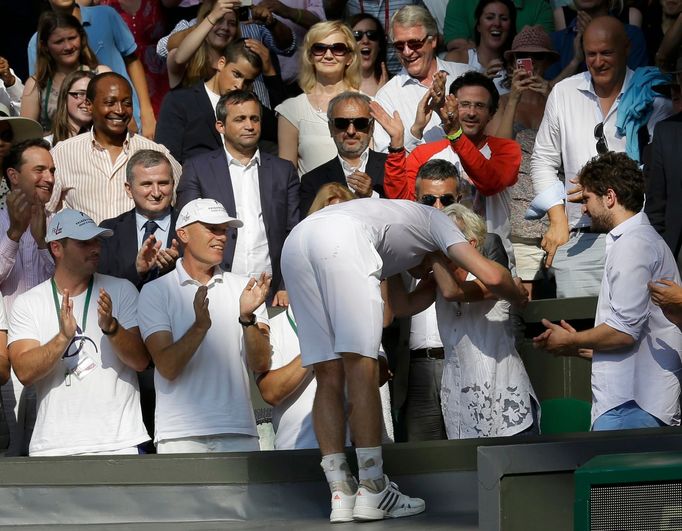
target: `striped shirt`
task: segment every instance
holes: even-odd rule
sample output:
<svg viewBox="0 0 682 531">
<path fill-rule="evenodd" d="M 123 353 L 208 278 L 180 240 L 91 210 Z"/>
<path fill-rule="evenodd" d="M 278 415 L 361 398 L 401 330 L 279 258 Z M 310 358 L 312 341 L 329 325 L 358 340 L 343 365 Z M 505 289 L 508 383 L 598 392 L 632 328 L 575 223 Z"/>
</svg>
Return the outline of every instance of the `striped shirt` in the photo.
<svg viewBox="0 0 682 531">
<path fill-rule="evenodd" d="M 89 216 L 98 224 L 103 220 L 113 218 L 135 207 L 132 199 L 127 196 L 124 186 L 127 162 L 134 153 L 143 149 L 149 149 L 161 152 L 167 156 L 171 163 L 176 188 L 182 171 L 181 166 L 172 156 L 166 147 L 137 134 L 128 134 L 123 145 L 123 149 L 114 163 L 106 149 L 97 142 L 91 130 L 58 143 L 51 151 L 56 168 L 53 194 L 47 206 L 48 211 L 55 212 L 59 207 L 60 196 L 65 192 L 62 208 L 70 208 L 83 212 Z"/>
</svg>

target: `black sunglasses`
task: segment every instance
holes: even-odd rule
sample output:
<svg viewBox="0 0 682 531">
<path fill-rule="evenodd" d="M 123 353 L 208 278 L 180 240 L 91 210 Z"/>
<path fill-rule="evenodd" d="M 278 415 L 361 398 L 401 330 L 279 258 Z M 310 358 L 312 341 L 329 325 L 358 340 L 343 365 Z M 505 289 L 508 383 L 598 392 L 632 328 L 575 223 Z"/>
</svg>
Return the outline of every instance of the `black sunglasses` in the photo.
<svg viewBox="0 0 682 531">
<path fill-rule="evenodd" d="M 604 126 L 603 121 L 595 126 L 593 134 L 596 141 L 597 139 L 596 148 L 598 155 L 603 155 L 609 151 L 608 145 L 604 133 Z"/>
<path fill-rule="evenodd" d="M 334 56 L 343 56 L 349 53 L 349 47 L 344 43 L 340 42 L 331 44 L 316 43 L 312 44 L 311 49 L 311 53 L 315 56 L 324 56 L 328 50 L 331 51 Z"/>
<path fill-rule="evenodd" d="M 357 132 L 358 131 L 363 132 L 367 132 L 374 121 L 370 118 L 363 117 L 353 118 L 348 118 L 338 117 L 331 120 L 332 125 L 338 130 L 342 131 L 346 131 L 352 123 Z"/>
<path fill-rule="evenodd" d="M 86 341 L 90 342 L 94 347 L 94 352 L 97 354 L 98 350 L 97 346 L 92 339 L 82 334 L 79 326 L 77 326 L 76 334 L 72 339 L 67 348 L 62 356 L 62 359 L 70 358 L 79 354 L 82 350 Z"/>
<path fill-rule="evenodd" d="M 371 41 L 378 41 L 380 37 L 380 32 L 377 30 L 369 30 L 363 31 L 357 30 L 352 32 L 354 37 L 356 41 L 361 41 L 364 35 Z"/>
<path fill-rule="evenodd" d="M 441 195 L 425 194 L 419 200 L 420 203 L 425 205 L 432 206 L 439 200 L 444 207 L 454 204 L 457 200 L 453 194 L 445 194 Z"/>
<path fill-rule="evenodd" d="M 399 41 L 393 42 L 393 46 L 397 51 L 402 53 L 407 45 L 412 51 L 418 51 L 425 45 L 426 41 L 432 37 L 431 35 L 428 35 L 422 39 L 414 39 L 406 41 Z"/>
</svg>

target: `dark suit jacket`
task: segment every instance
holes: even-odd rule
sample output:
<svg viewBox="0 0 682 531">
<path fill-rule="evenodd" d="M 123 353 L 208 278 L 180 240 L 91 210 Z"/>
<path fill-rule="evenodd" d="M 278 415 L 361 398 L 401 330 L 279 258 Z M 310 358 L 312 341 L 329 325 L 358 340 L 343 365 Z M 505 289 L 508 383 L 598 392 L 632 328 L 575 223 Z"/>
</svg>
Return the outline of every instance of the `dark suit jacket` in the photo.
<svg viewBox="0 0 682 531">
<path fill-rule="evenodd" d="M 325 184 L 332 182 L 336 182 L 346 185 L 346 180 L 345 175 L 338 157 L 333 157 L 335 158 L 321 165 L 302 176 L 300 191 L 300 208 L 301 218 L 305 217 L 319 189 Z M 365 172 L 372 178 L 373 188 L 381 197 L 385 197 L 383 188 L 384 172 L 385 163 L 387 156 L 386 154 L 377 152 L 370 150 Z"/>
<path fill-rule="evenodd" d="M 652 145 L 651 156 L 651 162 L 646 171 L 648 182 L 645 210 L 653 227 L 660 233 L 677 259 L 682 242 L 682 217 L 678 209 L 682 201 L 682 176 L 680 172 L 682 167 L 682 112 L 656 124 Z"/>
<path fill-rule="evenodd" d="M 135 208 L 116 217 L 102 221 L 99 226 L 114 230 L 114 235 L 110 238 L 103 239 L 102 244 L 98 272 L 129 280 L 139 289 L 149 280 L 140 277 L 136 270 L 135 264 L 138 251 L 137 238 L 137 229 L 135 215 Z M 162 248 L 168 248 L 176 237 L 175 226 L 178 211 L 171 208 L 171 215 L 170 228 L 167 241 L 162 242 Z"/>
<path fill-rule="evenodd" d="M 201 82 L 188 88 L 178 88 L 171 91 L 165 96 L 160 110 L 156 128 L 155 141 L 166 146 L 174 157 L 181 163 L 193 156 L 213 151 L 223 146 L 223 140 L 215 127 L 216 119 L 213 107 L 204 87 L 205 83 Z M 261 139 L 273 142 L 277 141 L 276 136 L 277 132 L 276 119 L 273 111 L 263 107 Z"/>
<path fill-rule="evenodd" d="M 261 163 L 258 170 L 261 205 L 273 272 L 272 279 L 272 292 L 283 289 L 280 261 L 284 241 L 299 219 L 299 178 L 292 163 L 261 151 Z M 177 191 L 177 209 L 179 210 L 190 201 L 197 198 L 212 198 L 222 203 L 230 216 L 236 217 L 235 199 L 225 152 L 223 148 L 192 158 L 185 162 L 182 175 Z M 229 271 L 232 265 L 238 233 L 236 229 L 229 229 L 222 267 Z"/>
</svg>

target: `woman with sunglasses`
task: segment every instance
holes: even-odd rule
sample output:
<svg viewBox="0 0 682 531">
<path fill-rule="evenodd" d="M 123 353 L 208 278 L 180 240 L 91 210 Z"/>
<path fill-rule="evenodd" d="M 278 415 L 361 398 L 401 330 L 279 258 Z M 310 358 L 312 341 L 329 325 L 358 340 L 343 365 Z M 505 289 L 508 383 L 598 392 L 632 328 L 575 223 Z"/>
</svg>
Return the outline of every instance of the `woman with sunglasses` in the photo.
<svg viewBox="0 0 682 531">
<path fill-rule="evenodd" d="M 454 50 L 448 54 L 448 59 L 455 62 L 467 64 L 473 69 L 486 74 L 489 78 L 493 78 L 500 94 L 508 93 L 508 88 L 504 87 L 503 80 L 507 77 L 504 62 L 504 52 L 510 48 L 516 32 L 516 8 L 512 0 L 480 0 L 475 11 L 475 28 L 474 32 L 476 47 L 472 49 L 461 48 Z"/>
<path fill-rule="evenodd" d="M 108 67 L 98 64 L 96 56 L 88 45 L 86 33 L 76 17 L 51 11 L 44 13 L 39 20 L 37 38 L 38 43 L 35 75 L 27 80 L 22 97 L 21 115 L 40 122 L 45 132 L 50 133 L 52 126 L 52 119 L 56 111 L 59 92 L 64 79 L 69 73 L 79 70 L 89 70 L 98 73 L 112 70 Z"/>
<path fill-rule="evenodd" d="M 327 115 L 327 108 L 331 99 L 345 91 L 358 91 L 360 84 L 360 62 L 357 43 L 349 28 L 340 21 L 328 21 L 315 24 L 307 33 L 301 49 L 301 65 L 299 81 L 303 94 L 285 101 L 274 109 L 279 114 L 278 123 L 279 157 L 291 161 L 298 169 L 299 177 L 337 156 L 337 148 L 330 134 Z"/>
<path fill-rule="evenodd" d="M 60 141 L 65 140 L 86 131 L 92 125 L 92 115 L 86 100 L 86 93 L 89 83 L 96 75 L 90 71 L 76 71 L 68 75 L 65 79 L 60 90 L 57 107 L 52 123 L 52 134 L 45 138 L 54 146 Z"/>
<path fill-rule="evenodd" d="M 385 33 L 379 21 L 374 17 L 366 13 L 361 13 L 350 17 L 348 23 L 358 44 L 361 64 L 361 74 L 360 91 L 370 96 L 375 96 L 377 91 L 388 81 L 389 75 L 386 66 L 386 58 L 387 46 Z"/>
</svg>

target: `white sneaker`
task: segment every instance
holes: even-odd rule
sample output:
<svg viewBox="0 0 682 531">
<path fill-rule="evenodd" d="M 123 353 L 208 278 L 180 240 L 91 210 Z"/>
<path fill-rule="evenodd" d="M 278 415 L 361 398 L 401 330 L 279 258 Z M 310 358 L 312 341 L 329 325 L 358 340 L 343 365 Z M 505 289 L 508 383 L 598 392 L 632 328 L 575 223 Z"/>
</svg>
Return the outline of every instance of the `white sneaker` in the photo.
<svg viewBox="0 0 682 531">
<path fill-rule="evenodd" d="M 357 493 L 350 495 L 340 490 L 336 490 L 332 492 L 331 499 L 330 523 L 353 522 L 353 511 L 355 504 Z"/>
<path fill-rule="evenodd" d="M 353 511 L 353 519 L 359 521 L 365 521 L 378 520 L 386 518 L 397 518 L 415 515 L 425 511 L 425 504 L 424 500 L 417 498 L 411 498 L 401 493 L 395 483 L 390 482 L 387 476 L 383 476 L 387 485 L 385 489 L 379 493 L 375 493 L 367 489 L 361 484 L 356 495 L 355 504 Z"/>
</svg>

